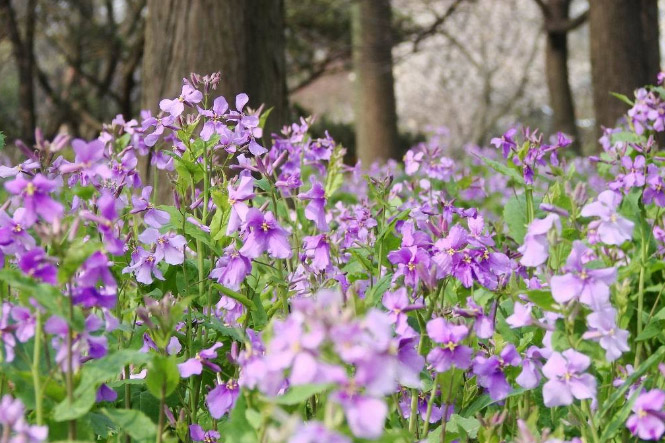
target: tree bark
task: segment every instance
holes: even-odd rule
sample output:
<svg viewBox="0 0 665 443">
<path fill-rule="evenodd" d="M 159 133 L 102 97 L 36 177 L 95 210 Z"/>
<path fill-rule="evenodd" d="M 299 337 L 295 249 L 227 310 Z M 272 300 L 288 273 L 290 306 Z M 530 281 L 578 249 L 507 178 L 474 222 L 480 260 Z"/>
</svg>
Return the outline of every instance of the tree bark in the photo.
<svg viewBox="0 0 665 443">
<path fill-rule="evenodd" d="M 17 66 L 19 81 L 18 93 L 19 97 L 19 109 L 20 133 L 23 140 L 30 144 L 34 141 L 34 137 L 36 125 L 36 118 L 34 92 L 34 43 L 37 0 L 31 0 L 27 1 L 24 33 L 22 37 L 16 14 L 10 0 L 0 0 L 0 11 L 3 19 L 2 23 L 6 26 L 12 45 L 12 52 Z"/>
<path fill-rule="evenodd" d="M 546 78 L 550 101 L 550 106 L 553 112 L 553 119 L 552 130 L 563 132 L 574 138 L 572 148 L 576 153 L 580 153 L 579 133 L 576 125 L 574 101 L 569 81 L 568 58 L 568 46 L 567 31 L 555 29 L 557 23 L 566 23 L 569 18 L 570 0 L 550 0 L 547 4 L 547 14 L 545 18 L 546 38 L 545 61 Z"/>
<path fill-rule="evenodd" d="M 224 95 L 232 105 L 235 95 L 241 92 L 248 93 L 251 107 L 256 108 L 264 103 L 273 109 L 267 121 L 266 135 L 276 132 L 288 121 L 288 112 L 285 67 L 284 6 L 282 0 L 149 0 L 142 74 L 142 108 L 158 110 L 159 99 L 178 96 L 183 79 L 193 72 L 205 74 L 221 71 L 222 80 L 216 94 Z"/>
<path fill-rule="evenodd" d="M 356 151 L 358 158 L 366 169 L 375 161 L 381 162 L 398 156 L 397 120 L 394 87 L 392 56 L 391 11 L 390 0 L 357 0 L 353 6 L 352 32 L 356 95 L 355 111 Z"/>
<path fill-rule="evenodd" d="M 612 127 L 626 111 L 626 105 L 611 95 L 610 92 L 622 93 L 632 98 L 633 90 L 647 84 L 653 84 L 659 71 L 660 59 L 658 36 L 658 9 L 657 0 L 590 0 L 590 41 L 594 106 L 597 130 L 602 126 Z"/>
</svg>

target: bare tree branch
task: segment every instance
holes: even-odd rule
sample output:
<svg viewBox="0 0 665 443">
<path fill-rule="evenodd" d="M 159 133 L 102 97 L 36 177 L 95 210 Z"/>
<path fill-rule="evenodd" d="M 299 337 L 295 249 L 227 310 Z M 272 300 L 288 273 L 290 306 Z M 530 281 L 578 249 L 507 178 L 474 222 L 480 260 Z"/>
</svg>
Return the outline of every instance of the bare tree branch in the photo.
<svg viewBox="0 0 665 443">
<path fill-rule="evenodd" d="M 585 23 L 588 19 L 589 14 L 589 10 L 586 10 L 575 18 L 569 19 L 563 22 L 555 22 L 546 20 L 545 28 L 547 32 L 552 33 L 566 33 L 572 31 L 576 29 Z"/>
<path fill-rule="evenodd" d="M 447 20 L 450 18 L 457 9 L 465 0 L 455 0 L 441 16 L 436 16 L 434 22 L 427 28 L 415 34 L 415 38 L 413 41 L 412 52 L 418 52 L 418 47 L 422 41 L 438 33 Z"/>
</svg>

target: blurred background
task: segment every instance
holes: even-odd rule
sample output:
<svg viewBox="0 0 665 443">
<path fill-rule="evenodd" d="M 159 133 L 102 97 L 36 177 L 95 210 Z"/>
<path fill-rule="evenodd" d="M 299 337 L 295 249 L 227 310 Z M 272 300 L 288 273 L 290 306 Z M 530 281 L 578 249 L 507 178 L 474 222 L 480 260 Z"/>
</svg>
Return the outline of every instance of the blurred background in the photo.
<svg viewBox="0 0 665 443">
<path fill-rule="evenodd" d="M 400 158 L 408 147 L 432 132 L 446 137 L 452 150 L 462 154 L 468 144 L 482 145 L 517 122 L 551 133 L 561 130 L 575 137 L 577 152 L 593 153 L 601 126 L 613 126 L 628 106 L 608 93 L 612 91 L 633 97 L 633 89 L 656 80 L 660 65 L 665 3 L 657 0 L 99 0 L 0 0 L 0 130 L 11 140 L 18 137 L 30 142 L 38 125 L 49 139 L 60 132 L 91 139 L 119 113 L 127 120 L 139 117 L 142 109 L 157 111 L 160 98 L 178 96 L 183 78 L 194 72 L 205 74 L 221 70 L 222 86 L 216 93 L 225 95 L 231 104 L 238 92 L 248 92 L 251 106 L 272 108 L 267 129 L 272 133 L 301 116 L 316 115 L 315 134 L 326 130 L 351 151 L 351 161 Z"/>
</svg>

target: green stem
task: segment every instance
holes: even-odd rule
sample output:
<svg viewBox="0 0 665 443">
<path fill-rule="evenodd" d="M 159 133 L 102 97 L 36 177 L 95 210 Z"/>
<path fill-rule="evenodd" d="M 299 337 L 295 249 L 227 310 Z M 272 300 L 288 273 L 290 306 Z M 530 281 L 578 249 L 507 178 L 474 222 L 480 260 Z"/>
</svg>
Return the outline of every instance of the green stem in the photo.
<svg viewBox="0 0 665 443">
<path fill-rule="evenodd" d="M 530 224 L 534 220 L 535 216 L 535 211 L 533 197 L 533 189 L 529 186 L 525 187 L 525 192 L 526 208 L 527 212 L 526 217 L 527 215 L 527 224 Z"/>
<path fill-rule="evenodd" d="M 644 308 L 644 292 L 646 268 L 648 243 L 645 239 L 646 232 L 645 234 L 644 229 L 642 226 L 641 255 L 640 272 L 639 276 L 638 291 L 637 322 L 637 337 L 639 337 L 643 329 L 643 320 L 642 315 Z M 639 363 L 643 344 L 643 341 L 638 341 L 636 349 L 634 365 L 636 368 Z"/>
<path fill-rule="evenodd" d="M 159 411 L 159 416 L 157 428 L 157 440 L 156 438 L 157 443 L 162 443 L 162 436 L 164 428 L 164 424 L 165 416 L 164 412 L 165 402 L 165 385 L 162 385 L 160 400 Z"/>
<path fill-rule="evenodd" d="M 33 354 L 32 369 L 32 374 L 34 390 L 35 394 L 36 422 L 37 425 L 43 425 L 43 408 L 42 404 L 43 400 L 41 393 L 41 384 L 39 364 L 40 364 L 41 341 L 42 335 L 42 321 L 40 309 L 36 309 L 36 319 Z"/>
<path fill-rule="evenodd" d="M 423 438 L 427 437 L 429 431 L 430 419 L 437 390 L 437 382 L 439 382 L 438 377 L 433 385 L 428 402 L 426 414 L 423 427 L 423 432 L 422 434 Z M 443 387 L 440 388 L 443 389 Z M 440 387 L 440 382 L 439 385 Z"/>
<path fill-rule="evenodd" d="M 582 408 L 589 419 L 589 426 L 591 430 L 592 439 L 594 443 L 599 443 L 600 441 L 598 434 L 594 416 L 590 409 L 589 405 L 589 401 L 583 399 L 582 404 Z"/>
</svg>

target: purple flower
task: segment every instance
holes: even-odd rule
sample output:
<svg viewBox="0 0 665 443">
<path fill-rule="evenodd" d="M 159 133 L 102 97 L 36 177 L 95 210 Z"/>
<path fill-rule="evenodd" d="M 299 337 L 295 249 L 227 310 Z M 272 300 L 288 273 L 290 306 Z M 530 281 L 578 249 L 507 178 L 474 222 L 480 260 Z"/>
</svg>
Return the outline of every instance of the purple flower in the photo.
<svg viewBox="0 0 665 443">
<path fill-rule="evenodd" d="M 152 190 L 152 186 L 146 186 L 141 192 L 141 197 L 132 196 L 133 209 L 129 212 L 132 214 L 144 212 L 144 220 L 147 225 L 158 229 L 170 221 L 170 216 L 168 212 L 154 208 L 154 207 L 150 202 L 150 197 Z"/>
<path fill-rule="evenodd" d="M 640 393 L 632 407 L 634 414 L 629 417 L 626 424 L 632 435 L 637 436 L 643 440 L 659 440 L 665 432 L 665 414 L 662 409 L 665 403 L 665 392 L 658 389 L 654 389 Z"/>
<path fill-rule="evenodd" d="M 518 366 L 521 362 L 521 357 L 512 344 L 508 344 L 501 352 L 499 356 L 494 355 L 487 358 L 478 355 L 473 362 L 473 373 L 477 376 L 479 385 L 488 389 L 490 398 L 495 401 L 501 400 L 507 397 L 512 388 L 508 383 L 502 369 L 507 365 L 512 366 Z"/>
<path fill-rule="evenodd" d="M 105 402 L 115 402 L 118 396 L 117 392 L 104 383 L 102 383 L 98 389 L 96 395 L 96 403 Z"/>
<path fill-rule="evenodd" d="M 218 385 L 209 392 L 206 397 L 206 402 L 211 416 L 215 419 L 219 419 L 234 407 L 236 401 L 239 394 L 239 387 L 237 381 L 231 378 L 228 382 Z"/>
<path fill-rule="evenodd" d="M 57 283 L 57 268 L 53 263 L 51 258 L 46 255 L 45 251 L 41 248 L 35 248 L 18 256 L 18 266 L 23 273 L 38 280 L 54 285 Z"/>
<path fill-rule="evenodd" d="M 354 393 L 350 394 L 343 392 L 339 392 L 335 397 L 344 410 L 348 425 L 353 435 L 359 438 L 371 439 L 375 439 L 381 436 L 383 432 L 385 420 L 388 413 L 388 408 L 383 400 Z"/>
<path fill-rule="evenodd" d="M 462 259 L 462 251 L 467 243 L 467 232 L 460 225 L 454 225 L 450 230 L 446 237 L 437 241 L 434 246 L 435 252 L 432 259 L 438 267 L 441 273 L 441 277 L 451 275 L 455 267 Z"/>
<path fill-rule="evenodd" d="M 212 110 L 207 110 L 199 109 L 199 113 L 207 118 L 207 119 L 200 133 L 201 138 L 205 141 L 209 141 L 214 133 L 220 134 L 224 134 L 227 129 L 227 127 L 223 120 L 224 115 L 228 110 L 229 106 L 227 100 L 222 96 L 218 96 L 213 102 Z"/>
<path fill-rule="evenodd" d="M 213 430 L 205 431 L 197 424 L 193 424 L 189 426 L 190 435 L 191 441 L 210 443 L 215 443 L 219 440 L 220 436 L 219 432 Z"/>
<path fill-rule="evenodd" d="M 252 267 L 251 262 L 248 258 L 242 255 L 236 250 L 235 246 L 231 245 L 225 249 L 224 255 L 219 258 L 214 269 L 210 273 L 209 277 L 216 280 L 220 284 L 228 288 L 235 290 L 239 289 L 240 285 L 251 271 Z"/>
<path fill-rule="evenodd" d="M 2 442 L 13 443 L 36 443 L 46 441 L 48 436 L 48 426 L 43 426 L 29 425 L 24 416 L 25 408 L 20 399 L 14 399 L 9 395 L 4 395 L 0 400 L 0 429 Z"/>
<path fill-rule="evenodd" d="M 221 343 L 215 343 L 212 347 L 198 352 L 195 357 L 189 359 L 182 363 L 178 364 L 178 369 L 182 378 L 187 378 L 195 374 L 200 375 L 203 369 L 203 365 L 216 372 L 221 371 L 221 368 L 216 364 L 211 362 L 210 360 L 217 358 L 217 354 L 216 349 L 224 345 Z"/>
<path fill-rule="evenodd" d="M 594 307 L 602 306 L 608 302 L 610 293 L 610 287 L 617 279 L 617 268 L 588 269 L 583 266 L 586 258 L 593 252 L 580 241 L 576 240 L 566 263 L 566 269 L 570 272 L 560 276 L 552 276 L 550 284 L 553 298 L 559 303 L 566 303 L 572 299 L 576 299 L 585 304 Z"/>
<path fill-rule="evenodd" d="M 429 272 L 430 258 L 428 253 L 424 249 L 414 246 L 402 248 L 396 251 L 391 251 L 387 257 L 390 262 L 397 265 L 397 270 L 394 275 L 393 280 L 397 279 L 400 275 L 404 275 L 404 283 L 408 286 L 416 288 L 421 278 L 426 281 L 429 279 Z"/>
<path fill-rule="evenodd" d="M 15 329 L 15 325 L 10 325 L 9 320 L 12 307 L 9 303 L 2 303 L 0 306 L 0 341 L 4 346 L 4 360 L 10 363 L 14 360 L 15 354 L 14 349 L 16 345 L 16 340 L 13 333 Z"/>
<path fill-rule="evenodd" d="M 227 186 L 229 203 L 231 207 L 226 235 L 229 236 L 239 228 L 248 210 L 248 206 L 244 202 L 254 197 L 254 180 L 252 176 L 241 176 L 237 184 L 237 188 L 234 188 L 231 184 Z"/>
<path fill-rule="evenodd" d="M 18 176 L 13 180 L 5 183 L 5 188 L 12 194 L 22 196 L 22 204 L 25 210 L 23 218 L 26 225 L 30 226 L 37 221 L 37 216 L 39 216 L 47 222 L 52 223 L 61 218 L 64 210 L 62 205 L 51 198 L 50 193 L 54 191 L 58 186 L 57 182 L 53 180 L 49 180 L 41 174 L 37 174 L 31 181 L 26 180 L 23 176 Z"/>
<path fill-rule="evenodd" d="M 628 156 L 624 156 L 621 160 L 622 166 L 629 172 L 623 176 L 623 183 L 626 188 L 629 189 L 633 187 L 639 187 L 644 186 L 645 182 L 644 170 L 645 168 L 645 157 L 639 154 L 634 161 Z"/>
<path fill-rule="evenodd" d="M 658 207 L 665 207 L 665 183 L 661 177 L 659 168 L 655 165 L 651 164 L 648 167 L 648 174 L 646 178 L 646 187 L 643 193 L 643 201 L 645 204 L 649 204 L 654 201 Z"/>
<path fill-rule="evenodd" d="M 599 218 L 596 228 L 597 234 L 602 242 L 609 245 L 619 245 L 632 238 L 632 234 L 634 223 L 619 215 L 616 210 L 621 202 L 622 198 L 620 194 L 611 190 L 607 190 L 598 195 L 597 201 L 588 204 L 582 208 L 581 215 L 585 217 L 595 216 Z"/>
<path fill-rule="evenodd" d="M 454 325 L 445 321 L 443 318 L 436 318 L 427 322 L 427 331 L 428 335 L 434 342 L 443 345 L 440 347 L 434 347 L 429 353 L 427 357 L 427 362 L 432 365 L 437 372 L 444 372 L 453 366 L 462 369 L 467 369 L 471 364 L 472 349 L 466 346 L 460 344 L 468 336 L 468 328 L 463 325 Z"/>
<path fill-rule="evenodd" d="M 11 317 L 16 323 L 15 337 L 21 342 L 24 343 L 34 336 L 35 332 L 36 319 L 32 312 L 28 309 L 20 306 L 14 306 L 11 311 Z"/>
<path fill-rule="evenodd" d="M 106 250 L 114 255 L 120 255 L 124 254 L 125 245 L 116 235 L 117 222 L 119 201 L 115 197 L 109 189 L 103 189 L 100 196 L 97 200 L 98 213 L 96 214 L 90 211 L 84 209 L 80 214 L 82 218 L 97 223 L 97 228 L 102 237 Z"/>
<path fill-rule="evenodd" d="M 496 137 L 491 139 L 490 143 L 497 148 L 502 148 L 503 158 L 508 158 L 512 149 L 516 149 L 517 145 L 513 138 L 517 132 L 517 128 L 511 128 L 500 137 Z"/>
<path fill-rule="evenodd" d="M 326 202 L 324 186 L 312 176 L 310 180 L 312 185 L 309 191 L 299 194 L 298 198 L 305 200 L 309 200 L 309 202 L 305 208 L 305 217 L 309 220 L 314 221 L 317 228 L 321 231 L 327 231 L 329 228 L 326 218 L 325 207 Z"/>
<path fill-rule="evenodd" d="M 310 421 L 299 426 L 294 435 L 289 438 L 288 443 L 351 443 L 351 440 L 347 437 L 336 433 L 328 429 L 322 424 L 320 422 Z"/>
<path fill-rule="evenodd" d="M 537 219 L 531 222 L 524 239 L 524 244 L 517 249 L 522 255 L 520 262 L 523 266 L 532 267 L 536 267 L 544 263 L 547 259 L 549 255 L 549 250 L 548 233 L 552 228 L 556 228 L 557 232 L 561 233 L 561 224 L 558 214 L 550 213 L 543 219 Z"/>
<path fill-rule="evenodd" d="M 165 280 L 161 272 L 157 266 L 159 262 L 154 254 L 145 250 L 139 246 L 132 254 L 131 264 L 123 269 L 122 273 L 134 273 L 136 280 L 141 283 L 150 284 L 153 282 L 153 276 L 160 280 Z"/>
<path fill-rule="evenodd" d="M 29 250 L 35 247 L 36 243 L 33 237 L 27 231 L 28 226 L 25 219 L 25 208 L 17 208 L 11 218 L 3 211 L 0 211 L 0 247 L 4 253 L 15 254 Z"/>
<path fill-rule="evenodd" d="M 142 129 L 145 134 L 148 129 L 154 126 L 155 128 L 153 132 L 144 136 L 144 142 L 146 146 L 151 147 L 155 145 L 164 131 L 167 127 L 171 127 L 175 123 L 175 118 L 169 115 L 157 118 L 151 116 L 142 121 Z"/>
<path fill-rule="evenodd" d="M 159 104 L 161 110 L 168 113 L 173 117 L 178 117 L 183 113 L 185 104 L 192 105 L 201 102 L 203 96 L 201 92 L 193 88 L 191 85 L 185 84 L 182 88 L 181 93 L 178 98 L 172 100 L 166 99 L 161 100 Z"/>
<path fill-rule="evenodd" d="M 147 228 L 139 237 L 140 241 L 147 244 L 156 245 L 154 255 L 157 262 L 164 260 L 167 264 L 176 265 L 182 264 L 184 260 L 184 248 L 186 244 L 186 240 L 183 236 L 172 233 L 160 234 L 158 230 L 154 228 Z"/>
<path fill-rule="evenodd" d="M 108 350 L 108 344 L 107 337 L 103 335 L 98 336 L 91 333 L 103 330 L 104 321 L 92 313 L 85 318 L 84 330 L 74 335 L 74 339 L 71 347 L 72 359 L 72 368 L 73 372 L 77 372 L 82 363 L 91 359 L 99 359 L 105 356 Z M 69 326 L 65 319 L 58 316 L 52 316 L 44 323 L 44 331 L 55 336 L 52 342 L 54 347 L 57 351 L 55 359 L 63 371 L 68 372 L 68 348 L 66 338 L 69 332 Z"/>
<path fill-rule="evenodd" d="M 474 217 L 469 217 L 467 220 L 470 235 L 468 237 L 469 243 L 474 246 L 481 247 L 485 246 L 490 247 L 494 246 L 494 240 L 490 236 L 483 234 L 484 228 L 484 219 L 481 215 L 477 215 Z"/>
<path fill-rule="evenodd" d="M 545 406 L 549 407 L 558 406 L 566 406 L 573 403 L 573 398 L 582 399 L 590 399 L 595 397 L 596 391 L 596 379 L 591 375 L 583 372 L 590 366 L 590 361 L 589 357 L 572 349 L 568 349 L 562 353 L 557 352 L 553 352 L 549 359 L 542 369 L 543 373 L 548 380 L 543 387 L 543 397 Z"/>
<path fill-rule="evenodd" d="M 394 291 L 387 291 L 382 298 L 382 304 L 389 312 L 390 321 L 395 324 L 397 335 L 403 335 L 410 328 L 407 322 L 408 319 L 407 312 L 423 308 L 425 306 L 421 303 L 410 304 L 411 303 L 408 297 L 406 288 L 402 287 Z"/>
<path fill-rule="evenodd" d="M 307 236 L 303 238 L 305 252 L 307 257 L 311 258 L 311 268 L 317 271 L 325 271 L 330 265 L 330 247 L 328 235 L 326 233 L 313 236 Z"/>
<path fill-rule="evenodd" d="M 620 357 L 622 353 L 630 350 L 627 340 L 629 335 L 628 331 L 619 328 L 616 323 L 616 310 L 610 306 L 604 306 L 603 308 L 590 314 L 587 318 L 587 322 L 590 330 L 583 334 L 583 338 L 599 341 L 600 345 L 606 352 L 606 361 L 612 362 Z"/>
<path fill-rule="evenodd" d="M 542 366 L 541 358 L 542 359 L 549 353 L 544 349 L 539 348 L 536 346 L 530 346 L 527 350 L 521 364 L 522 370 L 515 380 L 520 387 L 527 389 L 532 389 L 538 386 L 541 378 L 540 370 Z"/>
<path fill-rule="evenodd" d="M 111 178 L 111 171 L 106 164 L 104 156 L 104 143 L 97 139 L 89 142 L 79 139 L 72 140 L 72 147 L 75 152 L 75 158 L 74 163 L 62 165 L 59 169 L 63 173 L 77 172 L 83 186 L 87 185 L 98 176 L 104 179 Z M 77 182 L 75 177 L 74 182 L 70 181 L 70 184 Z"/>
<path fill-rule="evenodd" d="M 531 325 L 533 320 L 532 317 L 532 303 L 523 304 L 519 302 L 515 302 L 514 307 L 513 314 L 506 318 L 506 322 L 513 328 L 518 328 Z"/>
<path fill-rule="evenodd" d="M 271 211 L 264 214 L 257 209 L 251 208 L 247 212 L 245 219 L 245 228 L 249 233 L 242 248 L 238 251 L 243 255 L 251 259 L 258 258 L 266 249 L 273 258 L 290 258 L 292 254 L 287 232 L 278 224 Z"/>
</svg>

